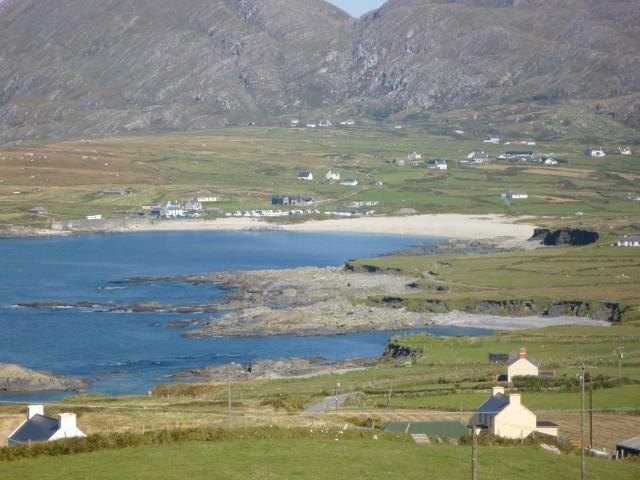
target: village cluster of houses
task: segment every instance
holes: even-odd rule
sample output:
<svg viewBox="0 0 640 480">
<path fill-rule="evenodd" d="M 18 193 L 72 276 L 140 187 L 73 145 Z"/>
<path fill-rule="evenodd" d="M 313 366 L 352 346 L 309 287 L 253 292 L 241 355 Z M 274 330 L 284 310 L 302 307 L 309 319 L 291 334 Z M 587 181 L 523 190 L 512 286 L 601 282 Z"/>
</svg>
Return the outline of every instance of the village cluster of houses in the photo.
<svg viewBox="0 0 640 480">
<path fill-rule="evenodd" d="M 430 169 L 444 171 L 448 170 L 448 164 L 446 160 L 435 159 L 428 161 L 423 160 L 423 155 L 416 152 L 412 152 L 407 155 L 407 159 L 395 159 L 391 162 L 396 166 L 401 167 L 405 167 L 409 163 L 414 168 L 423 168 L 425 167 Z"/>
<path fill-rule="evenodd" d="M 331 168 L 325 175 L 326 180 L 332 183 L 338 183 L 343 186 L 352 187 L 358 186 L 359 182 L 355 179 L 346 179 L 341 181 L 341 175 L 339 171 L 333 168 Z M 308 170 L 305 170 L 298 173 L 297 179 L 303 181 L 313 181 L 314 177 L 312 172 Z"/>
<path fill-rule="evenodd" d="M 332 127 L 333 125 L 332 121 L 328 119 L 323 119 L 317 122 L 312 121 L 304 123 L 301 122 L 300 119 L 292 119 L 290 122 L 291 127 L 297 128 L 298 127 L 303 126 L 306 128 L 325 128 Z M 344 126 L 351 126 L 355 125 L 355 120 L 351 119 L 339 121 L 339 125 Z"/>
<path fill-rule="evenodd" d="M 183 202 L 176 200 L 169 200 L 164 206 L 160 205 L 143 205 L 139 213 L 142 216 L 148 216 L 160 218 L 174 219 L 179 218 L 198 218 L 202 216 L 205 211 L 202 203 L 216 202 L 218 199 L 216 195 L 211 192 L 200 192 L 194 197 Z"/>
<path fill-rule="evenodd" d="M 237 210 L 232 212 L 228 212 L 224 215 L 228 217 L 261 218 L 273 218 L 293 216 L 323 215 L 337 217 L 351 217 L 374 216 L 375 210 L 363 211 L 322 211 L 315 209 L 309 209 L 305 210 L 301 209 L 281 210 L 267 210 L 259 209 L 257 210 Z"/>
<path fill-rule="evenodd" d="M 605 157 L 607 152 L 601 147 L 591 147 L 584 153 L 590 157 Z M 622 146 L 618 146 L 618 153 L 621 155 L 628 156 L 632 155 L 632 151 L 631 151 L 630 147 Z"/>
</svg>

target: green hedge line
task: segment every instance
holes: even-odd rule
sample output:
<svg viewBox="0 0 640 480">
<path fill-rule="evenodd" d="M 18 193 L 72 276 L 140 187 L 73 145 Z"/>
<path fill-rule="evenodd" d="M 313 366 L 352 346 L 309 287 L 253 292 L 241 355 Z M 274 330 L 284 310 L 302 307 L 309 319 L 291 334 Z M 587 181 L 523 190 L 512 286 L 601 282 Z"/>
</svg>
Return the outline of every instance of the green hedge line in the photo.
<svg viewBox="0 0 640 480">
<path fill-rule="evenodd" d="M 258 428 L 240 428 L 231 430 L 220 428 L 204 428 L 161 430 L 142 433 L 133 433 L 129 432 L 104 434 L 100 433 L 81 438 L 73 438 L 50 442 L 35 443 L 30 445 L 22 444 L 12 447 L 6 447 L 0 448 L 0 462 L 6 462 L 15 460 L 45 456 L 57 456 L 142 446 L 149 446 L 183 442 L 217 442 L 229 440 L 242 440 L 251 439 L 255 440 L 272 439 L 307 439 L 348 440 L 370 438 L 372 433 L 363 431 L 321 428 L 315 429 L 291 429 L 276 427 L 260 427 Z M 377 432 L 378 439 L 382 440 L 403 441 L 411 441 L 410 437 L 397 434 L 386 434 Z"/>
</svg>

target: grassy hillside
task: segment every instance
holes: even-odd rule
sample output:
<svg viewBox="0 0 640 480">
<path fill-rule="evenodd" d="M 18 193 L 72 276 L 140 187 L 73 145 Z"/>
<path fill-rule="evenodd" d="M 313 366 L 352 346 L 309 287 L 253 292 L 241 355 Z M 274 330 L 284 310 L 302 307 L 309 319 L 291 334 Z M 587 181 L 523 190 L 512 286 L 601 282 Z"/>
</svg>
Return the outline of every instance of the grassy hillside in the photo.
<svg viewBox="0 0 640 480">
<path fill-rule="evenodd" d="M 105 451 L 68 457 L 48 457 L 0 464 L 0 473 L 7 478 L 35 479 L 90 478 L 98 480 L 120 478 L 153 479 L 292 479 L 334 479 L 340 477 L 382 479 L 397 477 L 408 479 L 428 478 L 447 480 L 469 478 L 471 448 L 440 445 L 426 447 L 409 443 L 368 440 L 337 441 L 331 440 L 275 440 L 265 439 L 211 443 L 187 443 L 148 447 L 130 448 L 118 451 Z M 580 470 L 579 456 L 558 456 L 545 452 L 538 447 L 480 447 L 478 478 L 525 479 L 537 479 L 541 476 L 554 476 L 558 478 L 578 478 Z M 637 462 L 610 462 L 606 460 L 587 459 L 587 470 L 591 478 L 629 480 L 637 478 L 638 468 Z"/>
<path fill-rule="evenodd" d="M 378 214 L 392 214 L 402 210 L 426 213 L 501 213 L 512 215 L 567 217 L 563 222 L 604 225 L 633 223 L 639 216 L 637 203 L 624 200 L 626 192 L 635 192 L 640 176 L 638 156 L 621 156 L 613 153 L 603 159 L 587 158 L 582 152 L 591 145 L 583 140 L 548 141 L 525 147 L 512 145 L 490 146 L 481 143 L 481 133 L 455 135 L 456 124 L 437 122 L 444 131 L 434 135 L 434 125 L 408 119 L 397 130 L 394 124 L 369 123 L 328 129 L 255 128 L 231 128 L 187 134 L 75 141 L 46 145 L 21 146 L 0 148 L 0 223 L 46 225 L 50 219 L 68 219 L 93 214 L 118 217 L 134 215 L 141 205 L 188 198 L 201 189 L 213 190 L 222 200 L 207 207 L 217 207 L 227 212 L 235 209 L 268 208 L 273 194 L 304 194 L 314 196 L 319 210 L 344 209 L 345 201 L 369 200 L 381 202 L 375 209 Z M 457 163 L 476 149 L 484 149 L 494 158 L 508 150 L 528 149 L 569 162 L 552 166 L 496 161 L 486 165 L 464 166 Z M 392 163 L 414 151 L 424 153 L 424 160 L 447 159 L 450 167 L 449 172 L 437 172 L 423 168 L 399 167 Z M 357 188 L 349 188 L 324 181 L 325 173 L 333 167 L 339 170 L 343 178 L 355 178 L 360 182 Z M 98 194 L 103 188 L 136 187 L 138 194 L 106 199 Z M 603 146 L 610 152 L 617 151 L 618 142 L 631 141 L 634 131 L 621 129 Z M 499 195 L 510 190 L 528 192 L 530 199 L 506 203 Z M 297 173 L 303 169 L 312 170 L 314 182 L 296 181 Z M 36 205 L 47 208 L 50 215 L 36 216 L 27 212 Z"/>
<path fill-rule="evenodd" d="M 404 306 L 412 310 L 441 311 L 452 310 L 483 311 L 482 302 L 513 302 L 513 305 L 495 306 L 495 314 L 527 314 L 544 312 L 551 304 L 563 301 L 589 303 L 589 307 L 581 306 L 579 312 L 583 315 L 589 315 L 599 318 L 598 310 L 604 304 L 613 303 L 619 306 L 621 320 L 635 321 L 640 318 L 640 303 L 637 284 L 640 279 L 640 250 L 627 248 L 612 247 L 607 244 L 614 240 L 615 236 L 606 234 L 599 245 L 586 247 L 548 248 L 527 251 L 480 255 L 455 255 L 433 256 L 403 255 L 353 261 L 354 268 L 396 271 L 418 278 L 416 293 L 394 300 L 396 306 Z M 374 297 L 371 302 L 384 304 L 387 299 Z M 484 311 L 490 311 L 491 307 L 485 306 Z"/>
</svg>

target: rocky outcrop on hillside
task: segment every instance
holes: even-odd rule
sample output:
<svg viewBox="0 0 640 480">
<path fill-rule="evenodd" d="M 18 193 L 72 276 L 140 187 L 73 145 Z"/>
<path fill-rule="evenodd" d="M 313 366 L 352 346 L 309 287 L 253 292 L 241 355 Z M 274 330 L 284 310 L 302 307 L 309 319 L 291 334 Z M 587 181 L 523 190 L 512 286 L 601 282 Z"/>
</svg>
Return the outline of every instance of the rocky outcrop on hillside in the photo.
<svg viewBox="0 0 640 480">
<path fill-rule="evenodd" d="M 629 0 L 390 0 L 381 8 L 356 20 L 322 0 L 3 0 L 0 13 L 0 141 L 110 135 L 119 133 L 198 129 L 258 120 L 269 116 L 337 107 L 355 108 L 367 115 L 383 118 L 394 113 L 482 106 L 518 102 L 551 103 L 577 99 L 630 98 L 614 114 L 619 121 L 636 122 L 640 79 L 640 6 Z"/>
<path fill-rule="evenodd" d="M 547 246 L 558 246 L 563 245 L 582 246 L 594 243 L 599 239 L 599 234 L 596 232 L 580 229 L 575 229 L 568 228 L 564 229 L 560 229 L 553 231 L 548 231 L 544 237 L 543 244 Z"/>
<path fill-rule="evenodd" d="M 285 378 L 300 378 L 330 374 L 338 374 L 350 371 L 363 369 L 375 365 L 377 359 L 357 359 L 334 362 L 329 362 L 322 358 L 297 358 L 283 358 L 264 360 L 257 360 L 247 365 L 243 365 L 236 363 L 231 363 L 224 365 L 192 369 L 172 374 L 172 378 L 183 379 L 192 379 L 202 382 L 226 382 L 230 376 L 233 381 Z"/>
</svg>

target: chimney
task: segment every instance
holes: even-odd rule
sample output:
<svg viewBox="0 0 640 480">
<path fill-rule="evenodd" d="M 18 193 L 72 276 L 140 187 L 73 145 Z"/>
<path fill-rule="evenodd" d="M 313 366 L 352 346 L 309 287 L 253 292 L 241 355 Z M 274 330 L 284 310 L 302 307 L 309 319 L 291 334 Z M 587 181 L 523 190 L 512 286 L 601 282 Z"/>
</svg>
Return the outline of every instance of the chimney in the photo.
<svg viewBox="0 0 640 480">
<path fill-rule="evenodd" d="M 36 415 L 44 415 L 44 409 L 43 405 L 29 405 L 27 409 L 27 419 L 30 419 Z"/>
<path fill-rule="evenodd" d="M 520 357 L 521 359 L 526 358 L 526 349 L 525 347 L 521 347 L 520 350 Z"/>
<path fill-rule="evenodd" d="M 58 415 L 58 428 L 67 431 L 75 431 L 76 427 L 76 414 L 72 413 L 62 413 Z"/>
<path fill-rule="evenodd" d="M 519 394 L 510 394 L 509 397 L 509 403 L 512 405 L 520 405 L 521 403 L 521 395 Z"/>
<path fill-rule="evenodd" d="M 504 396 L 505 391 L 504 387 L 500 386 L 494 386 L 492 389 L 492 396 L 496 396 L 498 394 L 503 394 Z"/>
</svg>

